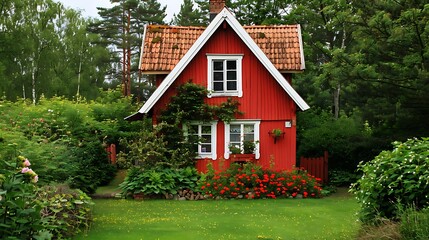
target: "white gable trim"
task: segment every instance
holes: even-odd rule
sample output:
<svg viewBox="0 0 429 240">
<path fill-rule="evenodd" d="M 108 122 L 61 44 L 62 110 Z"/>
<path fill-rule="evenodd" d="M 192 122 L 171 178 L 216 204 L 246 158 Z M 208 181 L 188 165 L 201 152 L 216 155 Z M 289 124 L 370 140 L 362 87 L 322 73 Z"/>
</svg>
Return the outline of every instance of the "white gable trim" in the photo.
<svg viewBox="0 0 429 240">
<path fill-rule="evenodd" d="M 139 62 L 138 69 L 141 70 L 142 59 L 144 54 L 144 40 L 146 36 L 147 28 L 147 24 L 144 24 L 144 30 L 142 40 L 141 48 L 141 52 Z"/>
<path fill-rule="evenodd" d="M 224 21 L 226 21 L 238 35 L 242 40 L 246 44 L 282 87 L 299 107 L 302 111 L 309 109 L 308 105 L 298 94 L 275 67 L 268 58 L 256 44 L 250 36 L 244 29 L 227 8 L 224 8 L 213 20 L 184 56 L 162 82 L 138 112 L 141 113 L 148 113 L 157 102 L 182 72 L 199 51 L 205 44 Z"/>
<path fill-rule="evenodd" d="M 304 53 L 302 37 L 301 31 L 301 27 L 298 23 L 297 28 L 299 39 L 299 44 L 300 50 L 301 56 L 300 54 L 301 64 L 301 70 L 304 70 L 306 66 L 305 67 L 305 62 Z"/>
</svg>

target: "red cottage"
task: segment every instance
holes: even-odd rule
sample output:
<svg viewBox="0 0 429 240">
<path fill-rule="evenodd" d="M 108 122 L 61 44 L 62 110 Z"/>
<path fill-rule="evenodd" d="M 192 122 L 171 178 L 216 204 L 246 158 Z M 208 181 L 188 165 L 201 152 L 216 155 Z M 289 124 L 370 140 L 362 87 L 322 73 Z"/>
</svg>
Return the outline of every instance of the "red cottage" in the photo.
<svg viewBox="0 0 429 240">
<path fill-rule="evenodd" d="M 178 85 L 185 83 L 190 79 L 195 83 L 207 87 L 209 94 L 205 101 L 211 105 L 217 105 L 232 97 L 240 102 L 239 110 L 245 114 L 228 124 L 220 121 L 204 124 L 197 124 L 193 126 L 200 136 L 204 136 L 207 141 L 199 145 L 197 167 L 200 171 L 205 171 L 208 162 L 218 169 L 220 161 L 225 167 L 234 161 L 255 161 L 267 168 L 273 165 L 278 170 L 291 169 L 296 163 L 296 109 L 304 111 L 310 107 L 291 86 L 292 73 L 302 72 L 305 68 L 300 25 L 262 26 L 241 26 L 232 13 L 224 6 L 224 2 L 220 1 L 211 1 L 210 12 L 215 14 L 217 9 L 221 9 L 217 15 L 211 14 L 214 18 L 208 27 L 145 26 L 140 63 L 140 69 L 144 74 L 156 74 L 158 87 L 141 109 L 128 119 L 135 119 L 147 114 L 151 114 L 155 125 L 161 109 L 165 107 Z M 231 151 L 231 145 L 243 150 L 243 143 L 248 140 L 256 142 L 256 148 L 253 155 L 241 155 Z"/>
</svg>

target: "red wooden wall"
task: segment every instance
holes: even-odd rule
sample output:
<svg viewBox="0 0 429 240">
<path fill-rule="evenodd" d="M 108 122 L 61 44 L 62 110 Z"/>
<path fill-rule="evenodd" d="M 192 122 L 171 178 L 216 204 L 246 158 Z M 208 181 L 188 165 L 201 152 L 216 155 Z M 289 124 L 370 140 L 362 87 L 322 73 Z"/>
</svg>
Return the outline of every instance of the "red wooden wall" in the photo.
<svg viewBox="0 0 429 240">
<path fill-rule="evenodd" d="M 191 80 L 192 82 L 200 85 L 207 86 L 207 54 L 243 54 L 242 67 L 242 85 L 243 95 L 241 98 L 235 97 L 240 103 L 239 110 L 245 114 L 236 117 L 239 119 L 261 120 L 260 131 L 260 151 L 261 155 L 259 163 L 265 167 L 270 167 L 270 162 L 274 162 L 275 169 L 290 169 L 295 165 L 296 153 L 296 128 L 295 124 L 289 128 L 285 128 L 285 120 L 293 120 L 294 124 L 297 121 L 295 116 L 296 106 L 294 102 L 272 76 L 259 61 L 256 57 L 229 26 L 228 24 L 224 24 L 225 27 L 221 26 L 213 35 L 203 48 L 199 52 L 161 98 L 154 107 L 154 116 L 159 115 L 160 111 L 168 102 L 171 96 L 175 94 L 175 90 L 177 86 Z M 219 122 L 217 128 L 217 155 L 218 159 L 224 158 L 224 127 L 223 123 Z M 285 133 L 284 137 L 280 139 L 274 145 L 274 139 L 267 133 L 274 128 L 281 128 Z M 206 99 L 207 104 L 217 105 L 227 100 L 227 97 L 213 97 Z M 221 161 L 215 160 L 199 160 L 196 166 L 203 166 L 205 161 L 211 161 L 215 167 L 219 167 Z M 288 81 L 291 81 L 291 75 L 285 75 Z"/>
</svg>

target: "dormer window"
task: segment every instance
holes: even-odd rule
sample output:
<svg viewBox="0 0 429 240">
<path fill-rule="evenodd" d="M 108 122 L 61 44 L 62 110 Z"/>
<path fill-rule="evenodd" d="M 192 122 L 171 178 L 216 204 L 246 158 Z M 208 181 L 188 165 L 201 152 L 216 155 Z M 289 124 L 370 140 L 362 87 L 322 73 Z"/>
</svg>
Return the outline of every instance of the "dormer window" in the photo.
<svg viewBox="0 0 429 240">
<path fill-rule="evenodd" d="M 208 83 L 209 97 L 218 96 L 235 96 L 242 97 L 242 55 L 217 55 L 211 54 L 207 55 L 208 61 Z"/>
</svg>

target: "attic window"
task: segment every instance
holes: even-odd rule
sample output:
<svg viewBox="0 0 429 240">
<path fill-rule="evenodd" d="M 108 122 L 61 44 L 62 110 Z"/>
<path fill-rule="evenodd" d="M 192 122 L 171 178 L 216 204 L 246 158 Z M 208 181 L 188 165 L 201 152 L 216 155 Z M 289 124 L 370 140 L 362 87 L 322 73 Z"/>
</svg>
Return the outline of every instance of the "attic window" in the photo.
<svg viewBox="0 0 429 240">
<path fill-rule="evenodd" d="M 208 61 L 208 85 L 209 97 L 220 96 L 235 96 L 242 97 L 242 55 L 207 55 Z"/>
</svg>

